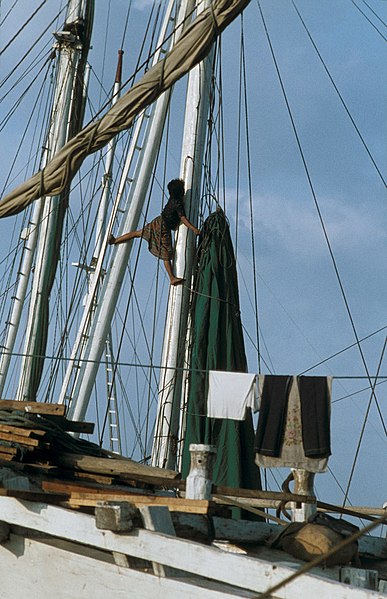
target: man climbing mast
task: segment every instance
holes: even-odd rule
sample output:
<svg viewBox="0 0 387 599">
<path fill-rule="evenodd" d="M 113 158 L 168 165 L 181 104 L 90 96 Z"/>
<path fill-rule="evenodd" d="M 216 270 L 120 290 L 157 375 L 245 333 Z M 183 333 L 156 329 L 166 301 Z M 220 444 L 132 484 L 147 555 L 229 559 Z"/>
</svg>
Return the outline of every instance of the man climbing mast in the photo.
<svg viewBox="0 0 387 599">
<path fill-rule="evenodd" d="M 186 218 L 183 202 L 185 191 L 184 181 L 180 179 L 174 179 L 169 182 L 167 186 L 170 196 L 168 201 L 160 215 L 154 219 L 142 229 L 126 233 L 116 239 L 112 234 L 109 239 L 109 244 L 113 245 L 127 242 L 134 238 L 145 238 L 148 242 L 148 248 L 151 253 L 158 258 L 163 260 L 171 285 L 175 286 L 183 283 L 186 279 L 177 277 L 173 273 L 171 261 L 173 257 L 172 236 L 171 231 L 176 229 L 180 222 L 192 230 L 198 236 L 201 231 Z"/>
</svg>

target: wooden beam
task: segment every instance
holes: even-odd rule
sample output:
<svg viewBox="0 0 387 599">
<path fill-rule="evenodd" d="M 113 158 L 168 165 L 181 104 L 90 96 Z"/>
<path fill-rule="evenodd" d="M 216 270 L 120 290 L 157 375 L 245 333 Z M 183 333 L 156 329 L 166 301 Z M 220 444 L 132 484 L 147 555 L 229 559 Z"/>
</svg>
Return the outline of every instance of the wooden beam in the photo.
<svg viewBox="0 0 387 599">
<path fill-rule="evenodd" d="M 87 472 L 91 472 L 99 474 L 120 476 L 121 475 L 142 474 L 150 476 L 153 475 L 167 479 L 173 479 L 177 478 L 181 475 L 175 471 L 143 465 L 127 458 L 104 458 L 67 453 L 57 455 L 57 462 L 67 467 L 76 468 Z"/>
<path fill-rule="evenodd" d="M 30 413 L 46 415 L 44 414 L 53 414 L 63 416 L 65 415 L 66 409 L 65 405 L 43 403 L 37 402 L 28 402 L 12 400 L 6 400 L 2 399 L 4 400 L 0 400 L 0 409 L 22 411 Z"/>
<path fill-rule="evenodd" d="M 132 494 L 128 492 L 124 493 L 121 492 L 117 493 L 112 492 L 103 494 L 71 492 L 68 496 L 68 498 L 61 503 L 65 507 L 95 507 L 99 501 L 127 501 L 137 507 L 146 505 L 161 506 L 166 506 L 172 511 L 176 511 L 200 514 L 207 514 L 210 510 L 216 508 L 212 502 L 205 500 L 187 500 L 179 498 L 165 496 Z"/>
<path fill-rule="evenodd" d="M 10 443 L 14 443 L 22 446 L 35 447 L 39 447 L 43 443 L 39 439 L 35 439 L 24 435 L 19 435 L 14 433 L 0 432 L 0 440 L 6 441 Z"/>
<path fill-rule="evenodd" d="M 316 498 L 312 496 L 282 492 L 266 491 L 247 489 L 239 489 L 231 487 L 219 486 L 213 485 L 212 491 L 214 495 L 218 495 L 241 498 L 262 499 L 269 499 L 281 501 L 290 501 L 300 503 L 316 503 Z"/>
</svg>

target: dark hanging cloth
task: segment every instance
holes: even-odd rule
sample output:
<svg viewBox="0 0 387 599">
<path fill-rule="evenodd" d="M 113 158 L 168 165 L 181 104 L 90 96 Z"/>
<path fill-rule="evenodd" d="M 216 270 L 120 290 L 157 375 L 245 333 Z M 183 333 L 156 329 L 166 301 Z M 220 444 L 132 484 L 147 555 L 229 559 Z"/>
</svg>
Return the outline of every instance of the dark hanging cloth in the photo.
<svg viewBox="0 0 387 599">
<path fill-rule="evenodd" d="M 328 386 L 326 377 L 306 377 L 300 376 L 295 379 L 299 391 L 301 407 L 302 435 L 304 452 L 306 457 L 315 458 L 323 458 L 331 455 L 330 442 L 330 400 Z M 289 376 L 266 375 L 261 396 L 261 403 L 258 424 L 255 437 L 255 452 L 277 458 L 281 452 L 286 421 L 288 399 L 293 377 Z"/>
<path fill-rule="evenodd" d="M 331 455 L 330 436 L 330 401 L 327 378 L 325 377 L 311 377 L 299 376 L 297 380 L 300 395 L 303 443 L 305 456 L 313 458 L 322 458 Z"/>
<path fill-rule="evenodd" d="M 265 375 L 264 383 L 261 398 L 258 425 L 255 437 L 255 449 L 257 453 L 273 457 L 277 457 L 280 455 L 286 419 L 289 392 L 293 377 L 285 376 Z"/>
</svg>

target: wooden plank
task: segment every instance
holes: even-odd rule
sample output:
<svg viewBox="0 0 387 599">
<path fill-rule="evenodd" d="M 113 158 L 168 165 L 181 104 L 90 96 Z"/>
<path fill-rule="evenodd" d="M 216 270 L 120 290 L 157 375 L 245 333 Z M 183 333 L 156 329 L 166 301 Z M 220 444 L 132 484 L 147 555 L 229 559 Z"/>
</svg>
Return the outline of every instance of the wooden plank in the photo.
<svg viewBox="0 0 387 599">
<path fill-rule="evenodd" d="M 177 511 L 200 514 L 206 514 L 215 506 L 212 502 L 205 500 L 186 500 L 174 497 L 170 497 L 153 495 L 145 495 L 126 493 L 111 493 L 101 494 L 72 492 L 62 506 L 75 507 L 95 507 L 98 501 L 127 501 L 138 507 L 145 505 L 166 506 L 172 511 Z"/>
<path fill-rule="evenodd" d="M 16 455 L 7 453 L 5 451 L 4 453 L 0 451 L 0 459 L 6 461 L 6 462 L 13 461 L 17 459 Z"/>
<path fill-rule="evenodd" d="M 112 485 L 115 478 L 108 476 L 85 472 L 77 471 L 67 471 L 67 472 L 62 469 L 61 472 L 64 476 L 69 478 L 87 482 L 87 481 L 97 483 L 97 484 Z"/>
<path fill-rule="evenodd" d="M 64 494 L 32 491 L 15 489 L 0 488 L 0 497 L 9 497 L 16 498 L 22 500 L 26 500 L 34 502 L 51 502 L 56 503 L 65 501 L 68 497 L 68 495 Z"/>
<path fill-rule="evenodd" d="M 105 599 L 109 597 L 124 599 L 134 598 L 149 599 L 156 599 L 160 597 L 199 599 L 235 599 L 239 597 L 253 598 L 254 593 L 241 590 L 236 593 L 222 584 L 184 579 L 159 578 L 150 573 L 119 566 L 105 560 L 103 554 L 100 559 L 79 553 L 79 547 L 67 543 L 66 549 L 34 539 L 26 539 L 12 534 L 10 540 L 5 547 L 0 546 L 0 564 L 1 596 L 14 599 L 23 599 L 35 597 L 41 599 L 51 599 L 55 597 L 62 599 Z"/>
<path fill-rule="evenodd" d="M 152 475 L 167 479 L 173 479 L 178 478 L 180 474 L 172 470 L 165 470 L 160 468 L 142 465 L 128 458 L 102 458 L 68 453 L 64 453 L 57 456 L 59 463 L 67 467 L 77 468 L 84 471 L 89 472 L 108 475 L 118 475 L 143 474 L 147 476 Z"/>
<path fill-rule="evenodd" d="M 10 524 L 22 526 L 57 537 L 109 551 L 114 551 L 149 561 L 158 561 L 172 567 L 214 580 L 218 580 L 239 588 L 260 593 L 264 592 L 294 572 L 291 568 L 278 564 L 273 564 L 244 555 L 236 555 L 197 543 L 145 530 L 139 529 L 129 534 L 118 535 L 109 531 L 99 531 L 95 526 L 93 517 L 86 514 L 60 508 L 55 506 L 29 502 L 21 502 L 9 497 L 0 497 L 0 511 L 3 520 Z M 378 593 L 345 585 L 312 574 L 303 574 L 294 581 L 279 589 L 274 596 L 280 599 L 300 599 L 300 597 L 317 597 L 321 599 L 381 599 Z M 35 579 L 36 577 L 36 564 L 43 563 L 35 560 Z M 51 559 L 46 562 L 51 568 Z M 203 596 L 209 597 L 202 589 Z"/>
<path fill-rule="evenodd" d="M 23 446 L 34 447 L 38 447 L 41 445 L 41 441 L 38 439 L 34 439 L 27 436 L 22 436 L 17 434 L 4 432 L 0 432 L 0 440 L 7 441 L 11 443 L 16 443 Z"/>
<path fill-rule="evenodd" d="M 45 419 L 52 422 L 63 430 L 69 432 L 74 432 L 88 434 L 93 434 L 95 426 L 94 422 L 71 421 L 62 416 L 56 415 L 48 414 L 45 415 Z"/>
<path fill-rule="evenodd" d="M 18 448 L 5 446 L 0 443 L 0 452 L 3 454 L 17 455 L 21 452 L 20 451 Z"/>
<path fill-rule="evenodd" d="M 166 534 L 172 536 L 176 536 L 174 527 L 169 510 L 166 506 L 144 506 L 140 508 L 141 516 L 146 529 Z M 155 575 L 165 577 L 179 576 L 179 571 L 176 570 L 159 562 L 152 562 L 153 571 Z"/>
<path fill-rule="evenodd" d="M 316 503 L 316 498 L 312 496 L 282 492 L 266 491 L 247 489 L 239 489 L 231 487 L 219 486 L 213 485 L 212 492 L 215 495 L 219 495 L 240 498 L 265 499 L 269 499 L 281 501 L 289 501 L 303 503 Z"/>
<path fill-rule="evenodd" d="M 46 431 L 40 429 L 26 428 L 19 427 L 11 425 L 0 424 L 0 432 L 3 432 L 11 434 L 16 434 L 21 436 L 30 437 L 39 437 L 37 438 L 43 437 L 47 435 Z"/>
<path fill-rule="evenodd" d="M 63 405 L 43 403 L 37 402 L 28 402 L 12 400 L 6 400 L 2 399 L 4 400 L 0 400 L 0 409 L 22 411 L 30 413 L 46 415 L 44 414 L 54 414 L 64 416 L 67 408 Z"/>
<path fill-rule="evenodd" d="M 123 489 L 103 485 L 89 481 L 82 481 L 76 482 L 55 479 L 51 480 L 44 480 L 41 484 L 43 490 L 47 491 L 63 493 L 92 493 L 96 495 L 101 495 L 108 496 L 112 494 L 116 495 L 126 495 L 131 492 L 129 488 Z M 104 498 L 101 500 L 105 500 L 105 496 Z"/>
</svg>

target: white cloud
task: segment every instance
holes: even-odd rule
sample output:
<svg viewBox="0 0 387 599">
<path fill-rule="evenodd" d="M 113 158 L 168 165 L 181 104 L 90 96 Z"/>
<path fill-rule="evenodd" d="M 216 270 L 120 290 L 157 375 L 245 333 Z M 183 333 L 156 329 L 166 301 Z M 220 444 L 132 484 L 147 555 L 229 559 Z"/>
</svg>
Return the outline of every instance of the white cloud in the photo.
<svg viewBox="0 0 387 599">
<path fill-rule="evenodd" d="M 274 197 L 266 196 L 253 198 L 254 226 L 255 232 L 259 244 L 271 248 L 275 247 L 288 253 L 318 257 L 326 252 L 326 244 L 314 201 L 288 199 L 284 197 Z M 342 198 L 327 197 L 318 199 L 327 233 L 334 251 L 356 252 L 385 245 L 387 240 L 387 232 L 382 219 L 372 211 L 372 205 L 355 205 Z M 249 199 L 243 195 L 239 200 L 239 229 L 244 235 L 251 227 Z M 231 222 L 232 231 L 235 226 L 235 214 L 236 196 L 235 191 L 229 190 L 226 195 L 227 199 L 227 215 Z"/>
</svg>

